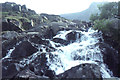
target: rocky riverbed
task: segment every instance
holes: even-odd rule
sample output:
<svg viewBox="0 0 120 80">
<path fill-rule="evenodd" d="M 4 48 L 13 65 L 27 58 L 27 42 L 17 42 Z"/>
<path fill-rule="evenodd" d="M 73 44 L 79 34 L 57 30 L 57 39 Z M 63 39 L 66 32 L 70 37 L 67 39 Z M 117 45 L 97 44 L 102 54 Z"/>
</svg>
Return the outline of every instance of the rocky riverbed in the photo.
<svg viewBox="0 0 120 80">
<path fill-rule="evenodd" d="M 1 64 L 2 62 L 2 78 L 4 79 L 8 78 L 9 79 L 24 78 L 28 79 L 33 78 L 48 78 L 52 79 L 54 78 L 58 79 L 71 78 L 87 78 L 91 79 L 100 78 L 100 79 L 107 78 L 113 78 L 117 80 L 120 76 L 120 71 L 119 67 L 120 63 L 120 53 L 111 43 L 107 42 L 111 39 L 107 38 L 107 40 L 105 35 L 101 31 L 95 30 L 91 27 L 93 25 L 89 22 L 77 21 L 68 20 L 57 15 L 40 14 L 39 18 L 41 22 L 37 23 L 33 21 L 35 23 L 33 27 L 31 24 L 25 24 L 30 28 L 25 28 L 21 27 L 24 25 L 24 20 L 22 23 L 18 21 L 18 22 L 22 24 L 18 26 L 12 19 L 4 17 L 3 20 L 2 25 L 3 31 L 1 32 L 2 40 L 2 58 L 0 61 Z M 12 10 L 16 10 L 21 13 L 28 13 L 25 11 L 30 11 L 32 10 L 24 9 L 22 10 L 11 8 Z M 7 5 L 14 4 L 15 6 L 15 3 L 5 3 L 4 6 Z M 34 10 L 30 13 L 33 15 Z M 24 5 L 22 8 L 26 8 Z"/>
</svg>

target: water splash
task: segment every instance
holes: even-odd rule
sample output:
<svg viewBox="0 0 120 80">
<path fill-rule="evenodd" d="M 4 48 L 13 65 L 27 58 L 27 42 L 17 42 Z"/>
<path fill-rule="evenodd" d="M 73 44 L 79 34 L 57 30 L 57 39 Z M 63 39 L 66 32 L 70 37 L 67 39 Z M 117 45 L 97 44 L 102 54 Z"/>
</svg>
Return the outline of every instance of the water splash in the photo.
<svg viewBox="0 0 120 80">
<path fill-rule="evenodd" d="M 94 30 L 90 28 L 88 31 L 89 32 L 75 31 L 83 35 L 80 37 L 82 38 L 76 37 L 76 41 L 73 43 L 68 44 L 70 45 L 65 46 L 55 47 L 54 43 L 55 44 L 56 43 L 51 41 L 52 45 L 57 49 L 55 52 L 52 52 L 53 58 L 51 59 L 49 55 L 49 54 L 45 56 L 48 58 L 48 64 L 51 70 L 54 70 L 57 75 L 64 72 L 65 71 L 71 68 L 80 64 L 86 63 L 95 64 L 99 65 L 97 62 L 101 63 L 103 64 L 99 64 L 101 65 L 105 65 L 103 63 L 103 54 L 102 56 L 101 51 L 98 44 L 97 46 L 96 44 L 99 43 L 99 39 L 102 38 L 101 34 L 96 30 Z M 69 33 L 73 31 L 74 30 L 69 30 L 71 31 L 62 31 L 57 35 L 53 38 L 58 38 L 65 39 L 66 41 L 66 37 L 65 36 Z M 102 74 L 104 78 L 108 78 L 112 76 L 106 71 L 106 67 L 101 66 L 101 71 L 104 73 Z M 77 36 L 79 36 L 78 33 Z"/>
</svg>

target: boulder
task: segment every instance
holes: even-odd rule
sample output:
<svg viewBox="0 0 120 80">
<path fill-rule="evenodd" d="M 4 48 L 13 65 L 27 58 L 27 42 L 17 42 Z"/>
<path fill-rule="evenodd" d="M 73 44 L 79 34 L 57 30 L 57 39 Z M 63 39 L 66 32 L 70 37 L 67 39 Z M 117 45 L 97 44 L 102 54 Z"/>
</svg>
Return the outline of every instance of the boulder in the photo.
<svg viewBox="0 0 120 80">
<path fill-rule="evenodd" d="M 8 78 L 6 79 L 13 78 L 15 76 L 17 76 L 15 75 L 19 72 L 20 68 L 18 65 L 18 62 L 16 61 L 14 61 L 10 59 L 5 59 L 3 60 L 2 61 L 2 78 L 4 79 Z"/>
<path fill-rule="evenodd" d="M 81 34 L 79 32 L 73 31 L 71 32 L 66 35 L 66 39 L 70 42 L 73 42 L 77 40 L 77 39 L 81 37 Z"/>
<path fill-rule="evenodd" d="M 11 57 L 16 59 L 20 58 L 24 58 L 29 56 L 38 51 L 35 47 L 31 46 L 33 45 L 27 41 L 23 41 L 23 42 L 16 46 L 15 49 L 16 50 L 13 50 L 12 54 L 11 52 Z"/>
<path fill-rule="evenodd" d="M 16 32 L 22 31 L 19 27 L 14 24 L 10 22 L 2 22 L 2 31 L 18 31 Z"/>
<path fill-rule="evenodd" d="M 8 50 L 12 49 L 16 44 L 16 43 L 20 41 L 15 38 L 12 39 L 8 40 L 4 40 L 4 42 L 2 44 L 2 57 L 5 57 L 8 52 Z"/>
<path fill-rule="evenodd" d="M 25 13 L 26 12 L 29 10 L 27 9 L 26 5 L 22 5 L 21 7 L 21 11 Z"/>
<path fill-rule="evenodd" d="M 24 30 L 28 30 L 33 27 L 31 22 L 23 22 L 22 27 Z"/>
<path fill-rule="evenodd" d="M 29 64 L 29 69 L 32 71 L 37 75 L 42 76 L 46 76 L 50 78 L 53 78 L 55 75 L 54 71 L 50 70 L 48 65 L 47 64 L 47 59 L 46 54 L 48 53 L 42 53 L 36 57 L 35 60 L 32 61 L 32 64 Z M 50 54 L 49 52 L 48 54 Z"/>
<path fill-rule="evenodd" d="M 12 11 L 12 5 L 16 3 L 14 3 L 6 2 L 2 4 L 2 10 L 3 12 L 7 12 Z"/>
<path fill-rule="evenodd" d="M 21 12 L 21 6 L 19 5 L 15 5 L 12 7 L 13 11 L 16 11 Z"/>
<path fill-rule="evenodd" d="M 49 39 L 56 35 L 58 31 L 59 31 L 64 28 L 67 27 L 67 24 L 66 24 L 62 22 L 52 22 L 50 23 L 49 23 L 47 28 L 45 30 L 45 38 L 49 38 Z"/>
<path fill-rule="evenodd" d="M 101 72 L 100 71 L 100 67 L 98 65 L 94 64 L 83 63 L 85 64 L 81 64 L 77 66 L 73 67 L 70 69 L 66 71 L 65 72 L 58 75 L 58 78 L 88 78 L 92 79 L 97 78 L 102 78 Z"/>
<path fill-rule="evenodd" d="M 60 20 L 60 16 L 56 15 L 50 15 L 42 13 L 42 14 L 39 15 L 46 17 L 50 22 L 59 22 Z"/>
<path fill-rule="evenodd" d="M 69 43 L 68 41 L 58 38 L 53 38 L 53 40 L 54 42 L 66 45 L 70 44 Z"/>
<path fill-rule="evenodd" d="M 3 32 L 2 37 L 3 39 L 7 39 L 8 40 L 13 39 L 19 36 L 19 33 L 18 33 L 14 31 L 5 31 L 7 32 Z"/>
<path fill-rule="evenodd" d="M 104 63 L 108 65 L 108 68 L 112 71 L 114 76 L 120 76 L 119 73 L 120 73 L 119 70 L 120 72 L 119 67 L 119 63 L 120 65 L 119 60 L 119 55 L 115 49 L 113 48 L 111 47 L 113 46 L 109 46 L 111 45 L 104 43 L 102 43 L 98 46 L 100 46 L 101 51 L 103 55 L 103 59 Z"/>
<path fill-rule="evenodd" d="M 37 35 L 33 35 L 32 38 L 31 36 L 29 40 L 34 43 L 36 44 L 40 44 L 50 46 L 49 41 L 45 40 L 41 40 L 43 39 L 41 37 Z"/>
<path fill-rule="evenodd" d="M 28 13 L 31 15 L 35 15 L 36 13 L 34 10 L 28 9 Z"/>
<path fill-rule="evenodd" d="M 21 71 L 17 74 L 15 78 L 17 78 L 21 79 L 19 78 L 24 79 L 28 79 L 35 78 L 33 79 L 40 78 L 49 78 L 45 76 L 41 76 L 37 75 L 29 69 L 24 69 L 26 70 Z"/>
</svg>

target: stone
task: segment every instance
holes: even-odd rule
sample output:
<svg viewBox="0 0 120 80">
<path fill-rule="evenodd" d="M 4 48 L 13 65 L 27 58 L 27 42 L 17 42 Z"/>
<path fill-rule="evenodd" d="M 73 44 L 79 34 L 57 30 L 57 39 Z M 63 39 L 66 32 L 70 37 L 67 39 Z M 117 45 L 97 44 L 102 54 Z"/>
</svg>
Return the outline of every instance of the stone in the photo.
<svg viewBox="0 0 120 80">
<path fill-rule="evenodd" d="M 81 64 L 77 66 L 73 67 L 70 69 L 66 71 L 65 72 L 58 75 L 57 74 L 58 78 L 88 78 L 92 79 L 97 78 L 102 78 L 101 72 L 100 71 L 100 67 L 98 65 L 94 64 L 84 63 L 85 64 Z"/>
<path fill-rule="evenodd" d="M 7 39 L 8 40 L 13 39 L 19 36 L 19 35 L 20 34 L 15 31 L 5 31 L 7 32 L 3 32 L 2 37 L 3 38 Z"/>
<path fill-rule="evenodd" d="M 28 11 L 27 7 L 25 6 L 27 5 L 22 5 L 21 8 L 22 12 L 24 12 L 24 13 Z"/>
<path fill-rule="evenodd" d="M 108 65 L 108 68 L 112 71 L 114 76 L 120 76 L 119 73 L 120 73 L 119 70 L 119 63 L 120 65 L 119 59 L 119 55 L 115 49 L 113 48 L 111 47 L 113 46 L 109 46 L 111 45 L 104 43 L 102 43 L 98 46 L 100 46 L 101 51 L 103 55 L 103 59 L 104 63 Z"/>
<path fill-rule="evenodd" d="M 16 5 L 12 7 L 13 11 L 16 11 L 21 12 L 21 6 L 20 5 Z"/>
<path fill-rule="evenodd" d="M 75 31 L 73 31 L 69 33 L 65 36 L 68 41 L 72 42 L 76 41 L 76 39 L 81 37 L 81 34 Z"/>
<path fill-rule="evenodd" d="M 15 75 L 16 77 L 16 75 L 19 71 L 20 67 L 18 66 L 18 62 L 16 61 L 14 61 L 10 59 L 6 59 L 2 60 L 2 78 L 4 79 L 8 78 L 6 79 L 11 78 L 13 78 Z"/>
<path fill-rule="evenodd" d="M 30 78 L 29 79 L 33 78 L 31 79 L 35 78 L 33 79 L 40 78 L 49 78 L 45 76 L 40 76 L 35 74 L 35 73 L 28 69 L 24 69 L 26 70 L 21 71 L 17 74 L 16 78 L 26 79 Z"/>
<path fill-rule="evenodd" d="M 49 66 L 47 64 L 47 59 L 46 54 L 51 54 L 49 53 L 42 53 L 36 57 L 36 59 L 32 62 L 33 63 L 29 65 L 30 70 L 32 66 L 32 69 L 36 75 L 42 76 L 46 76 L 50 78 L 53 78 L 55 75 L 54 71 L 50 70 L 49 71 Z"/>
<path fill-rule="evenodd" d="M 19 32 L 22 31 L 19 27 L 14 24 L 10 22 L 2 22 L 2 31 L 15 31 Z"/>
<path fill-rule="evenodd" d="M 12 49 L 16 44 L 16 43 L 20 41 L 15 38 L 12 39 L 8 40 L 4 40 L 4 42 L 2 44 L 2 57 L 5 57 L 8 52 L 8 50 Z"/>
<path fill-rule="evenodd" d="M 53 38 L 53 40 L 54 42 L 66 45 L 70 44 L 69 43 L 68 41 L 58 38 Z"/>
<path fill-rule="evenodd" d="M 23 22 L 22 27 L 24 30 L 28 30 L 32 28 L 33 27 L 31 23 L 32 22 Z"/>
<path fill-rule="evenodd" d="M 43 39 L 41 37 L 37 35 L 33 35 L 32 38 L 31 36 L 29 40 L 34 43 L 36 44 L 40 44 L 48 46 L 50 46 L 50 45 L 49 41 L 45 40 L 41 40 Z"/>
<path fill-rule="evenodd" d="M 16 50 L 13 50 L 12 54 L 11 52 L 11 57 L 16 59 L 20 58 L 24 58 L 29 56 L 38 51 L 35 47 L 31 46 L 33 45 L 27 41 L 23 41 L 23 42 L 16 46 L 15 49 Z"/>
</svg>

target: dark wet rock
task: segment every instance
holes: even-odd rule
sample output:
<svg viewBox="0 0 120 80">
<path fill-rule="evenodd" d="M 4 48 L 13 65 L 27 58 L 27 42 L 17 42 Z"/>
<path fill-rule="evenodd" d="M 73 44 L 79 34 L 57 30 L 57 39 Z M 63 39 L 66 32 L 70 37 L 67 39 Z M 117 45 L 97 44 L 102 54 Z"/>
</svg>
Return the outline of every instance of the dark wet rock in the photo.
<svg viewBox="0 0 120 80">
<path fill-rule="evenodd" d="M 32 22 L 23 22 L 22 27 L 24 30 L 28 30 L 32 28 L 33 27 L 31 23 Z"/>
<path fill-rule="evenodd" d="M 36 13 L 34 10 L 28 9 L 28 13 L 33 15 L 37 14 Z"/>
<path fill-rule="evenodd" d="M 53 40 L 54 42 L 66 45 L 70 44 L 69 43 L 68 41 L 58 38 L 54 38 Z"/>
<path fill-rule="evenodd" d="M 8 50 L 12 49 L 16 44 L 16 43 L 20 41 L 15 38 L 14 39 L 8 40 L 4 40 L 4 42 L 2 42 L 2 57 L 5 57 L 8 52 Z"/>
<path fill-rule="evenodd" d="M 44 36 L 46 36 L 44 37 L 50 39 L 54 37 L 52 36 L 55 36 L 59 30 L 60 31 L 63 27 L 62 26 L 58 26 L 59 24 L 60 23 L 55 23 L 55 26 L 54 23 L 48 24 L 48 27 L 44 30 L 45 32 Z"/>
<path fill-rule="evenodd" d="M 17 26 L 14 24 L 10 22 L 2 22 L 2 31 L 17 31 L 18 32 L 22 30 Z"/>
<path fill-rule="evenodd" d="M 33 35 L 29 40 L 34 43 L 38 44 L 42 44 L 43 42 L 43 40 L 41 39 L 42 38 L 36 35 Z"/>
<path fill-rule="evenodd" d="M 20 34 L 15 31 L 7 31 L 2 33 L 2 38 L 5 39 L 9 40 L 15 38 L 19 36 L 19 35 Z"/>
<path fill-rule="evenodd" d="M 21 71 L 17 74 L 15 78 L 22 78 L 26 79 L 35 78 L 33 79 L 40 78 L 49 78 L 45 76 L 40 76 L 35 74 L 34 72 L 29 69 L 24 69 L 26 70 Z"/>
<path fill-rule="evenodd" d="M 2 61 L 2 76 L 3 80 L 5 78 L 9 79 L 7 78 L 13 78 L 15 76 L 17 76 L 15 75 L 19 72 L 20 68 L 18 64 L 18 61 L 14 61 L 9 59 L 5 59 L 3 60 Z"/>
<path fill-rule="evenodd" d="M 11 52 L 11 57 L 13 58 L 17 58 L 15 59 L 20 58 L 24 58 L 29 56 L 38 51 L 35 47 L 31 46 L 33 45 L 27 41 L 23 41 L 23 42 L 16 46 L 15 49 L 16 50 L 13 50 L 12 54 Z"/>
<path fill-rule="evenodd" d="M 102 43 L 99 45 L 101 50 L 104 50 L 102 51 L 101 51 L 103 55 L 103 59 L 105 64 L 107 64 L 109 69 L 112 71 L 114 76 L 120 76 L 119 73 L 120 73 L 119 70 L 119 55 L 115 49 L 111 46 L 105 43 Z"/>
<path fill-rule="evenodd" d="M 28 10 L 26 6 L 27 5 L 22 5 L 21 8 L 22 12 L 27 12 Z"/>
<path fill-rule="evenodd" d="M 48 40 L 42 40 L 42 38 L 41 37 L 37 35 L 33 35 L 32 38 L 31 36 L 29 40 L 34 43 L 36 44 L 40 44 L 48 46 L 51 46 Z"/>
<path fill-rule="evenodd" d="M 12 7 L 13 11 L 19 11 L 20 13 L 21 9 L 21 6 L 19 5 L 15 5 Z"/>
<path fill-rule="evenodd" d="M 74 42 L 76 39 L 81 37 L 81 34 L 75 31 L 73 31 L 71 32 L 66 35 L 66 39 L 71 42 Z"/>
<path fill-rule="evenodd" d="M 2 9 L 3 13 L 4 11 L 9 12 L 7 11 L 12 11 L 12 4 L 16 4 L 14 3 L 4 2 L 6 3 L 2 4 Z"/>
<path fill-rule="evenodd" d="M 99 66 L 95 64 L 91 64 L 85 63 L 86 64 L 81 64 L 77 66 L 73 67 L 70 69 L 66 71 L 65 72 L 58 75 L 59 78 L 92 78 L 90 79 L 98 78 L 102 78 L 100 70 L 100 67 Z"/>
<path fill-rule="evenodd" d="M 115 37 L 111 35 L 113 34 L 112 33 L 103 33 L 102 35 L 105 43 L 106 43 L 112 46 L 117 50 L 118 50 L 119 54 L 120 52 L 120 43 L 112 38 Z M 115 36 L 118 37 L 117 41 L 118 40 L 120 40 L 118 35 Z"/>
<path fill-rule="evenodd" d="M 46 54 L 50 54 L 48 53 L 41 53 L 41 54 L 37 56 L 37 58 L 32 62 L 33 63 L 29 65 L 29 68 L 33 71 L 34 71 L 35 74 L 41 76 L 48 76 L 49 78 L 53 78 L 55 75 L 54 71 L 50 70 L 49 71 L 49 66 L 47 64 L 47 59 Z"/>
</svg>

